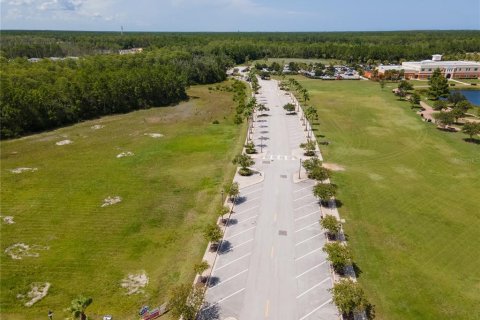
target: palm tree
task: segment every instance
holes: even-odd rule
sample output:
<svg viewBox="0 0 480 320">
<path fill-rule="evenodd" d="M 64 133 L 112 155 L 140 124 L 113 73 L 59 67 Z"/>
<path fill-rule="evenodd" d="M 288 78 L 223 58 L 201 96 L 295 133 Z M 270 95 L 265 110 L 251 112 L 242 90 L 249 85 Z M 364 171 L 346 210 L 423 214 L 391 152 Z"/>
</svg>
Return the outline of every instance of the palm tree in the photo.
<svg viewBox="0 0 480 320">
<path fill-rule="evenodd" d="M 87 320 L 88 319 L 85 313 L 86 308 L 93 302 L 93 299 L 82 296 L 78 296 L 78 297 L 71 301 L 70 312 L 71 312 L 75 319 Z"/>
</svg>

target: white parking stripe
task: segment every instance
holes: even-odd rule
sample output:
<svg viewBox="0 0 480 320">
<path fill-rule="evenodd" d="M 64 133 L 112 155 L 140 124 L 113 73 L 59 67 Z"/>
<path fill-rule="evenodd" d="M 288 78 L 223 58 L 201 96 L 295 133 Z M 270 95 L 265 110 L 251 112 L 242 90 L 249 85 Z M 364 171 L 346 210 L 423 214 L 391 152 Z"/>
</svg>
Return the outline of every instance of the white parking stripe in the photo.
<svg viewBox="0 0 480 320">
<path fill-rule="evenodd" d="M 224 254 L 228 252 L 232 251 L 232 250 L 244 245 L 254 240 L 253 238 L 237 245 L 232 246 L 231 248 L 226 251 L 222 252 L 222 254 Z"/>
<path fill-rule="evenodd" d="M 215 268 L 214 272 L 215 271 L 217 271 L 227 266 L 232 264 L 233 263 L 246 257 L 252 254 L 253 253 L 248 253 L 226 264 L 221 266 L 222 267 Z"/>
<path fill-rule="evenodd" d="M 308 241 L 324 234 L 321 233 L 319 234 L 318 234 L 307 239 L 300 242 L 295 245 L 296 246 L 297 246 Z"/>
<path fill-rule="evenodd" d="M 247 193 L 241 194 L 241 196 L 245 196 L 256 192 L 261 191 L 264 189 L 262 188 L 260 189 L 258 189 Z"/>
<path fill-rule="evenodd" d="M 248 268 L 236 274 L 235 275 L 228 278 L 219 282 L 216 284 L 208 288 L 209 289 L 211 289 L 219 286 L 220 285 L 225 283 L 231 280 L 248 271 Z"/>
<path fill-rule="evenodd" d="M 303 219 L 316 213 L 322 212 L 319 210 L 317 210 L 301 217 L 297 218 L 294 220 L 295 222 L 299 220 Z"/>
<path fill-rule="evenodd" d="M 309 313 L 298 320 L 303 320 L 307 318 L 312 314 L 320 309 L 329 303 L 332 302 L 332 299 L 330 299 L 318 307 L 313 310 Z"/>
<path fill-rule="evenodd" d="M 312 185 L 299 189 L 293 192 L 296 193 L 303 190 L 310 188 L 311 188 L 315 185 L 313 183 Z"/>
<path fill-rule="evenodd" d="M 309 289 L 305 291 L 296 297 L 296 299 L 299 299 L 300 298 L 317 287 L 324 283 L 330 279 L 330 276 L 329 276 L 323 280 L 315 285 Z"/>
<path fill-rule="evenodd" d="M 302 206 L 295 209 L 293 210 L 296 211 L 307 206 L 317 203 L 315 204 L 318 204 L 318 201 L 313 201 L 313 202 L 303 205 Z"/>
<path fill-rule="evenodd" d="M 259 208 L 259 206 L 256 206 L 252 207 L 243 211 L 239 212 L 235 212 L 234 210 L 234 213 L 231 215 L 234 216 L 235 216 L 243 214 L 257 208 Z"/>
<path fill-rule="evenodd" d="M 313 253 L 322 249 L 323 248 L 318 248 L 314 250 L 294 260 L 297 261 Z"/>
<path fill-rule="evenodd" d="M 308 194 L 306 195 L 301 197 L 294 200 L 295 203 L 297 201 L 303 199 L 307 197 L 313 197 L 313 195 L 312 194 Z"/>
<path fill-rule="evenodd" d="M 295 277 L 298 278 L 317 268 L 322 265 L 326 263 L 328 261 L 323 261 L 322 263 L 318 264 L 315 266 L 309 269 L 297 276 Z"/>
<path fill-rule="evenodd" d="M 226 300 L 231 297 L 245 290 L 245 288 L 243 288 L 235 292 L 228 296 L 221 299 L 207 307 L 201 310 L 204 311 L 205 311 Z"/>
<path fill-rule="evenodd" d="M 316 222 L 315 222 L 309 225 L 295 231 L 295 232 L 299 232 L 309 228 L 310 227 L 315 225 L 319 223 L 318 221 Z"/>
<path fill-rule="evenodd" d="M 255 218 L 259 216 L 257 215 L 250 217 L 244 220 L 237 222 L 239 223 L 243 223 L 244 222 Z"/>
<path fill-rule="evenodd" d="M 224 239 L 227 240 L 235 237 L 246 232 L 255 228 L 255 227 L 256 226 L 252 227 L 238 233 L 227 238 Z"/>
</svg>

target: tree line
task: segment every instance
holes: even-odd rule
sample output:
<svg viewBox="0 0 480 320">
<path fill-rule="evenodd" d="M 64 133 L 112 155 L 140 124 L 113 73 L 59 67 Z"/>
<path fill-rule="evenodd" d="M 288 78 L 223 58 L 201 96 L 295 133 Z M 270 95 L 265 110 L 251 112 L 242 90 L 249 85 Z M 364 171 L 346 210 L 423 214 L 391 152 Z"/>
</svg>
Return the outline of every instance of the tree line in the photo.
<svg viewBox="0 0 480 320">
<path fill-rule="evenodd" d="M 134 47 L 141 47 L 152 51 L 160 48 L 176 50 L 184 50 L 195 53 L 226 54 L 237 63 L 264 58 L 313 58 L 340 59 L 349 62 L 366 63 L 370 60 L 384 62 L 399 62 L 403 60 L 416 60 L 430 58 L 432 53 L 440 53 L 454 57 L 462 57 L 480 51 L 480 31 L 471 31 L 416 31 L 370 32 L 266 33 L 137 33 L 89 32 L 51 31 L 1 31 L 0 43 L 1 55 L 8 58 L 25 57 L 78 56 L 115 52 L 120 49 L 126 49 Z M 469 57 L 478 58 L 478 54 Z"/>
<path fill-rule="evenodd" d="M 138 109 L 171 104 L 187 98 L 186 90 L 189 85 L 194 84 L 214 83 L 224 80 L 227 67 L 232 65 L 232 61 L 224 55 L 214 55 L 198 54 L 182 51 L 173 52 L 164 50 L 157 50 L 143 54 L 121 56 L 117 55 L 88 56 L 78 59 L 68 59 L 61 61 L 53 61 L 46 59 L 36 63 L 32 63 L 23 58 L 8 59 L 0 58 L 1 69 L 0 74 L 0 104 L 1 138 L 10 138 L 19 136 L 114 113 L 123 113 Z"/>
</svg>

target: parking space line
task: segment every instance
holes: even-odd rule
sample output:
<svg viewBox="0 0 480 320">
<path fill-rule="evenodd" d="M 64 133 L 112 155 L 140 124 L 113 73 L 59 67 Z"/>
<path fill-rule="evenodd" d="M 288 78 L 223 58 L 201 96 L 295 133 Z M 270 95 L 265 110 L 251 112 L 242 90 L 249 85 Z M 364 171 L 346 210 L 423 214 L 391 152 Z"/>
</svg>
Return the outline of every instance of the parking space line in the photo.
<svg viewBox="0 0 480 320">
<path fill-rule="evenodd" d="M 241 196 L 245 196 L 256 192 L 261 191 L 264 189 L 262 188 L 260 189 L 259 189 L 243 194 L 241 194 Z"/>
<path fill-rule="evenodd" d="M 214 271 L 217 271 L 227 266 L 232 264 L 237 261 L 242 259 L 252 254 L 253 253 L 248 253 L 244 255 L 234 260 L 233 260 L 226 264 L 221 266 L 222 267 L 215 268 Z"/>
<path fill-rule="evenodd" d="M 332 299 L 330 299 L 318 307 L 313 310 L 312 311 L 301 318 L 298 320 L 303 320 L 307 318 L 312 314 L 320 309 L 329 303 L 332 302 Z"/>
<path fill-rule="evenodd" d="M 300 274 L 301 275 L 296 276 L 296 280 L 297 279 L 311 271 L 326 263 L 327 262 L 326 260 L 324 261 L 321 263 L 320 263 L 309 269 Z"/>
<path fill-rule="evenodd" d="M 222 254 L 224 254 L 232 251 L 232 250 L 244 245 L 254 240 L 253 238 L 237 245 L 233 246 L 227 250 L 222 252 Z"/>
<path fill-rule="evenodd" d="M 303 205 L 302 206 L 295 209 L 293 210 L 296 211 L 302 208 L 313 204 L 316 203 L 318 204 L 318 201 L 313 201 L 313 202 Z"/>
<path fill-rule="evenodd" d="M 310 188 L 312 188 L 314 184 L 311 185 L 307 187 L 302 188 L 295 191 L 293 192 L 296 193 L 303 190 Z"/>
<path fill-rule="evenodd" d="M 255 226 L 250 228 L 249 228 L 236 234 L 225 239 L 226 240 L 230 239 L 246 232 L 255 228 Z"/>
<path fill-rule="evenodd" d="M 234 212 L 233 216 L 240 215 L 245 213 L 251 210 L 258 208 L 260 206 L 255 206 L 253 207 L 248 209 L 240 212 Z"/>
<path fill-rule="evenodd" d="M 268 318 L 269 314 L 269 309 L 270 301 L 268 300 L 266 301 L 265 312 L 265 318 Z"/>
<path fill-rule="evenodd" d="M 239 224 L 255 218 L 259 216 L 257 215 L 250 217 L 244 220 L 238 222 Z"/>
<path fill-rule="evenodd" d="M 306 195 L 302 197 L 295 199 L 294 202 L 295 202 L 304 198 L 311 196 L 313 196 L 313 195 L 309 193 L 309 194 Z"/>
<path fill-rule="evenodd" d="M 322 212 L 319 210 L 317 210 L 301 217 L 297 218 L 294 220 L 296 222 L 297 221 L 305 218 L 316 213 Z"/>
<path fill-rule="evenodd" d="M 244 270 L 218 283 L 208 288 L 209 289 L 211 289 L 219 286 L 220 285 L 225 283 L 231 280 L 248 271 L 248 268 Z"/>
<path fill-rule="evenodd" d="M 206 308 L 202 309 L 202 311 L 205 311 L 222 302 L 239 293 L 245 290 L 245 288 L 243 288 L 239 290 L 226 297 L 223 298 L 212 304 Z"/>
<path fill-rule="evenodd" d="M 296 244 L 295 246 L 297 246 L 308 241 L 324 234 L 320 233 L 316 235 L 311 237 Z"/>
<path fill-rule="evenodd" d="M 295 233 L 298 232 L 302 231 L 314 225 L 319 224 L 319 222 L 317 221 L 309 225 L 295 231 Z"/>
<path fill-rule="evenodd" d="M 323 280 L 315 285 L 309 289 L 305 291 L 296 297 L 296 299 L 299 299 L 300 298 L 317 287 L 324 283 L 330 279 L 330 276 L 329 276 Z"/>
<path fill-rule="evenodd" d="M 247 197 L 247 200 L 243 203 L 246 203 L 259 199 L 263 198 L 261 197 L 255 197 L 257 198 L 248 199 Z"/>
<path fill-rule="evenodd" d="M 313 253 L 322 249 L 323 248 L 318 248 L 314 250 L 294 260 L 297 261 Z"/>
</svg>

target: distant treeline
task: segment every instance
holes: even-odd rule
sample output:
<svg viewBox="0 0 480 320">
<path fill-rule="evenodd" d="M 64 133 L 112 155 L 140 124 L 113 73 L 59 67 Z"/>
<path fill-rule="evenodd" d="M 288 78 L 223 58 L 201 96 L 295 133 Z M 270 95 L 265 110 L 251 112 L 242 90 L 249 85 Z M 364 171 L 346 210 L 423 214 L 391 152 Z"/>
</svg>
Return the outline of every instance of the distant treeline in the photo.
<svg viewBox="0 0 480 320">
<path fill-rule="evenodd" d="M 1 57 L 0 86 L 0 110 L 1 138 L 11 138 L 113 113 L 124 113 L 132 110 L 175 103 L 187 97 L 186 90 L 188 85 L 196 83 L 215 83 L 225 79 L 225 70 L 233 62 L 224 55 L 206 55 L 158 50 L 147 54 L 125 55 L 113 55 L 89 56 L 77 60 L 51 61 L 47 59 L 34 63 L 20 58 L 9 60 Z"/>
<path fill-rule="evenodd" d="M 140 47 L 150 50 L 165 48 L 205 54 L 224 54 L 232 58 L 236 63 L 269 57 L 274 58 L 286 58 L 284 57 L 339 59 L 349 62 L 365 63 L 369 61 L 397 62 L 403 59 L 410 59 L 414 60 L 430 58 L 433 53 L 461 56 L 467 53 L 480 52 L 480 31 L 420 31 L 386 32 L 335 32 L 313 33 L 137 33 L 89 32 L 32 31 L 1 31 L 0 37 L 1 53 L 5 58 L 25 57 L 78 56 L 107 53 L 115 53 L 120 49 Z"/>
</svg>

